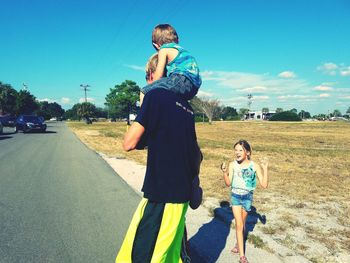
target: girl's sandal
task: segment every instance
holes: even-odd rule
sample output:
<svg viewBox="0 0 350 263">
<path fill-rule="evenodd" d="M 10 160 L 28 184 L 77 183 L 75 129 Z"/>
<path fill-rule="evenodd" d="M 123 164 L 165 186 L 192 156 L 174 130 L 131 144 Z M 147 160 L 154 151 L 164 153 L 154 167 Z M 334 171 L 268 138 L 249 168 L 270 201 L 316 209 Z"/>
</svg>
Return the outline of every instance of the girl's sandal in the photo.
<svg viewBox="0 0 350 263">
<path fill-rule="evenodd" d="M 231 252 L 235 254 L 239 253 L 239 250 L 237 242 L 235 246 L 234 247 L 234 248 L 231 249 Z"/>
<path fill-rule="evenodd" d="M 241 256 L 243 257 L 240 257 L 239 263 L 249 263 L 246 257 L 245 256 Z"/>
</svg>

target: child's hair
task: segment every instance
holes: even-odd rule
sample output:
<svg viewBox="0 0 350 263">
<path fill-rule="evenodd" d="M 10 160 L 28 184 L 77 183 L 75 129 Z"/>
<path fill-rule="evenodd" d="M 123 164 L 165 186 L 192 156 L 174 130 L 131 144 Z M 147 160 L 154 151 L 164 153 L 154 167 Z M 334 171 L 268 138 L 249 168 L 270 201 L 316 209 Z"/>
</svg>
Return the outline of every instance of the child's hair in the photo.
<svg viewBox="0 0 350 263">
<path fill-rule="evenodd" d="M 150 74 L 155 72 L 158 62 L 158 53 L 156 53 L 152 55 L 147 62 L 145 70 L 146 72 L 146 81 L 148 77 L 149 79 Z"/>
<path fill-rule="evenodd" d="M 245 140 L 240 140 L 234 144 L 234 149 L 236 146 L 237 145 L 241 145 L 246 152 L 247 154 L 248 160 L 252 159 L 251 158 L 251 156 L 252 152 L 251 147 L 247 141 Z"/>
<path fill-rule="evenodd" d="M 154 43 L 160 46 L 164 45 L 162 44 L 170 43 L 175 42 L 173 43 L 178 43 L 178 36 L 176 31 L 171 25 L 167 24 L 158 24 L 154 29 L 152 33 L 152 43 Z"/>
</svg>

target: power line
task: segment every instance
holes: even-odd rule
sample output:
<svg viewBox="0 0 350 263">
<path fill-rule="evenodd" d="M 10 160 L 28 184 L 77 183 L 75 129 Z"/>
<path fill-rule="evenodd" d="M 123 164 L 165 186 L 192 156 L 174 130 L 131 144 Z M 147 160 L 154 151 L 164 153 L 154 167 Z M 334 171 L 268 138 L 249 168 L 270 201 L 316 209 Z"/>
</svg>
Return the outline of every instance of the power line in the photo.
<svg viewBox="0 0 350 263">
<path fill-rule="evenodd" d="M 87 91 L 89 91 L 91 90 L 87 88 L 90 87 L 88 84 L 83 85 L 85 84 L 81 84 L 80 87 L 84 90 L 85 96 L 85 104 L 87 101 Z"/>
</svg>

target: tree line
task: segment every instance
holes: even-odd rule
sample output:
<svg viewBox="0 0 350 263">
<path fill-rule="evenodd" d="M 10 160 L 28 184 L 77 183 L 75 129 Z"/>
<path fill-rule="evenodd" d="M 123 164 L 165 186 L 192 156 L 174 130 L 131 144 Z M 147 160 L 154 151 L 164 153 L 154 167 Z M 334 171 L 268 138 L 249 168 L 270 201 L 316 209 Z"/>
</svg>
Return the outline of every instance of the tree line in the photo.
<svg viewBox="0 0 350 263">
<path fill-rule="evenodd" d="M 18 91 L 13 88 L 10 84 L 5 84 L 0 81 L 0 115 L 4 115 L 8 114 L 12 115 L 17 116 L 21 114 L 35 114 L 43 117 L 47 119 L 54 117 L 63 117 L 64 111 L 58 103 L 54 102 L 50 103 L 46 101 L 38 101 L 35 96 L 26 90 L 22 90 Z"/>
<path fill-rule="evenodd" d="M 93 103 L 87 102 L 74 104 L 71 109 L 65 111 L 57 102 L 38 101 L 35 96 L 26 90 L 17 91 L 11 85 L 0 82 L 0 115 L 9 114 L 17 116 L 20 114 L 34 114 L 42 116 L 46 119 L 54 117 L 75 120 L 79 120 L 83 118 L 100 118 L 123 119 L 128 118 L 129 114 L 137 114 L 140 88 L 133 80 L 126 80 L 114 86 L 105 97 L 104 108 L 100 107 L 96 107 Z M 217 120 L 240 120 L 249 112 L 249 108 L 243 108 L 237 109 L 233 107 L 221 105 L 218 99 L 202 98 L 197 96 L 189 102 L 194 109 L 196 121 L 211 122 Z M 275 113 L 284 113 L 284 117 L 293 115 L 293 120 L 297 120 L 294 115 L 300 119 L 308 119 L 312 117 L 309 112 L 302 110 L 298 112 L 295 108 L 285 111 L 281 108 L 276 108 Z M 313 118 L 322 119 L 326 119 L 330 117 L 339 117 L 344 116 L 349 118 L 350 112 L 350 106 L 344 115 L 337 109 L 330 113 L 314 115 Z M 267 113 L 270 111 L 268 107 L 262 107 L 262 113 Z"/>
</svg>

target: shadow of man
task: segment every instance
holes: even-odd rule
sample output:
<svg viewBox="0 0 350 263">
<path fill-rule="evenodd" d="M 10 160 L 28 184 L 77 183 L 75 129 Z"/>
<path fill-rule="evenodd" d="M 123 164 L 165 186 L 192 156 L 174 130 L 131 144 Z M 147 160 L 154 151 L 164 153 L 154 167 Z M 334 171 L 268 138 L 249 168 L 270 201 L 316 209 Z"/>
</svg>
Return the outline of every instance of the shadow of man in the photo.
<svg viewBox="0 0 350 263">
<path fill-rule="evenodd" d="M 230 207 L 228 202 L 224 201 L 220 203 L 220 207 L 214 209 L 214 218 L 210 222 L 205 224 L 201 226 L 196 234 L 190 238 L 189 242 L 191 262 L 194 263 L 209 263 L 216 262 L 220 255 L 222 251 L 225 247 L 227 238 L 230 232 L 230 228 L 233 217 L 232 211 Z M 195 252 L 205 251 L 206 252 L 200 255 Z"/>
<path fill-rule="evenodd" d="M 230 229 L 233 218 L 232 209 L 229 202 L 225 201 L 220 202 L 220 207 L 214 209 L 214 218 L 210 222 L 203 225 L 194 236 L 192 236 L 188 242 L 189 243 L 191 262 L 194 263 L 213 263 L 217 261 L 220 255 L 226 246 L 228 236 L 230 232 Z M 245 228 L 245 244 L 250 231 L 252 233 L 259 220 L 262 224 L 266 224 L 266 216 L 259 214 L 253 205 L 248 215 Z M 202 251 L 206 253 L 198 254 Z"/>
<path fill-rule="evenodd" d="M 248 235 L 251 231 L 252 233 L 255 226 L 258 222 L 259 220 L 262 224 L 266 224 L 266 216 L 258 213 L 256 207 L 252 206 L 251 209 L 251 210 L 248 214 L 248 215 L 245 228 L 246 235 Z"/>
</svg>

